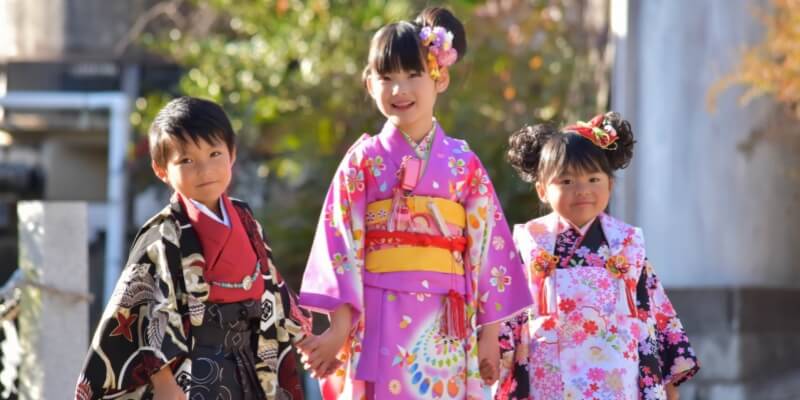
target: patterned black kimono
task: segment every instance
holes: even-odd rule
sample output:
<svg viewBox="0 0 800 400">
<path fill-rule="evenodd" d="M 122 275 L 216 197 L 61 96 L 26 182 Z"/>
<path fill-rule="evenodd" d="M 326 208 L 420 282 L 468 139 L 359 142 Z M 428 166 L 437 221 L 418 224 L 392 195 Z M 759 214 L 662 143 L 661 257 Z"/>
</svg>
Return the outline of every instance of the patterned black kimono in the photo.
<svg viewBox="0 0 800 400">
<path fill-rule="evenodd" d="M 193 331 L 217 321 L 203 321 L 217 311 L 208 309 L 209 284 L 204 280 L 203 269 L 205 262 L 199 239 L 180 203 L 174 200 L 142 227 L 134 240 L 127 263 L 95 332 L 75 393 L 75 399 L 121 398 L 128 399 L 148 399 L 152 397 L 150 376 L 168 365 L 179 384 L 187 394 L 198 382 L 197 371 L 192 370 L 192 355 L 197 346 Z M 260 384 L 259 397 L 264 396 L 268 399 L 303 399 L 302 391 L 291 345 L 310 331 L 310 315 L 298 307 L 295 295 L 286 284 L 271 261 L 270 251 L 260 226 L 245 203 L 232 199 L 233 206 L 240 218 L 259 260 L 265 289 L 255 309 L 256 323 L 251 325 L 249 340 L 252 350 L 256 380 Z"/>
</svg>

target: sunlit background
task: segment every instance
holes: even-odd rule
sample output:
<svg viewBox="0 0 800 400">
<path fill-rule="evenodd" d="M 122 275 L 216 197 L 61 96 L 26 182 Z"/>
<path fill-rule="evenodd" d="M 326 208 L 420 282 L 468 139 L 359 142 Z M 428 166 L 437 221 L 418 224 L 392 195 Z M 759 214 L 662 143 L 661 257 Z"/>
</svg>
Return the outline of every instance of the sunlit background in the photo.
<svg viewBox="0 0 800 400">
<path fill-rule="evenodd" d="M 526 124 L 572 122 L 612 108 L 631 121 L 638 141 L 632 166 L 618 176 L 610 213 L 644 228 L 649 257 L 666 286 L 703 366 L 696 378 L 680 388 L 684 399 L 800 399 L 800 159 L 800 0 L 492 0 L 488 1 L 262 0 L 0 0 L 0 283 L 22 270 L 2 291 L 1 398 L 68 398 L 89 340 L 137 228 L 164 205 L 170 193 L 151 173 L 145 133 L 155 112 L 172 97 L 183 94 L 213 99 L 225 107 L 239 136 L 239 154 L 231 193 L 253 206 L 269 237 L 280 269 L 296 289 L 299 284 L 324 194 L 343 152 L 364 132 L 377 132 L 383 121 L 360 82 L 371 35 L 386 22 L 413 18 L 425 5 L 444 4 L 465 22 L 469 48 L 465 60 L 453 67 L 451 88 L 440 98 L 434 113 L 450 135 L 466 138 L 488 168 L 510 223 L 520 223 L 542 214 L 531 188 L 518 179 L 503 159 L 508 135 Z M 86 203 L 76 223 L 40 242 L 25 242 L 23 201 Z M 41 250 L 44 268 L 26 259 L 26 245 Z M 63 254 L 78 255 L 76 263 L 58 263 Z"/>
</svg>

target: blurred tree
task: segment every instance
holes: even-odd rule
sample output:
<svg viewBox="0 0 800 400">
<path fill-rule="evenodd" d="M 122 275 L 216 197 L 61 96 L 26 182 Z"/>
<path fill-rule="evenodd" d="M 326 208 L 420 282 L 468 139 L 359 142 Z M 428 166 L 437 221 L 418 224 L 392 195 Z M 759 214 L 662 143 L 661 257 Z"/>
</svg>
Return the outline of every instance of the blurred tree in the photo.
<svg viewBox="0 0 800 400">
<path fill-rule="evenodd" d="M 740 98 L 740 103 L 745 104 L 753 98 L 764 95 L 770 96 L 790 109 L 796 118 L 800 118 L 800 0 L 772 0 L 772 11 L 759 11 L 758 15 L 767 30 L 762 41 L 744 51 L 740 65 L 732 74 L 724 77 L 711 88 L 709 95 L 709 106 L 713 109 L 718 95 L 726 89 L 734 85 L 743 85 L 748 89 Z"/>
<path fill-rule="evenodd" d="M 348 147 L 363 132 L 375 132 L 384 121 L 361 85 L 361 73 L 372 34 L 386 22 L 413 18 L 429 1 L 325 0 L 175 0 L 158 4 L 132 34 L 145 45 L 184 66 L 186 73 L 179 86 L 139 99 L 132 121 L 143 133 L 155 113 L 172 95 L 183 94 L 205 97 L 221 103 L 229 113 L 240 136 L 240 161 L 233 192 L 255 205 L 275 246 L 276 258 L 292 282 L 296 283 L 305 263 L 324 194 L 337 164 Z M 535 216 L 538 206 L 530 188 L 515 177 L 503 159 L 508 135 L 525 124 L 587 117 L 605 107 L 605 64 L 586 48 L 602 49 L 606 46 L 604 29 L 582 29 L 587 14 L 605 10 L 608 0 L 501 0 L 479 1 L 460 0 L 448 4 L 463 21 L 468 33 L 469 52 L 463 62 L 454 67 L 450 89 L 438 102 L 436 115 L 450 135 L 466 138 L 488 167 L 512 224 Z"/>
</svg>

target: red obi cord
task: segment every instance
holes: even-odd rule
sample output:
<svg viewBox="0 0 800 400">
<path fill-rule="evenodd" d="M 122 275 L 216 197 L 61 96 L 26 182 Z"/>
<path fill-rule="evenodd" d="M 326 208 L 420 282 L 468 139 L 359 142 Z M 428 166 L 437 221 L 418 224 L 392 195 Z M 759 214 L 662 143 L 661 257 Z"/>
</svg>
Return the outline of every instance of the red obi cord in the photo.
<svg viewBox="0 0 800 400">
<path fill-rule="evenodd" d="M 462 237 L 451 238 L 417 233 L 403 232 L 375 231 L 368 231 L 365 238 L 367 247 L 375 245 L 384 244 L 405 245 L 423 247 L 435 247 L 457 252 L 461 252 L 465 251 L 466 245 L 466 238 Z"/>
</svg>

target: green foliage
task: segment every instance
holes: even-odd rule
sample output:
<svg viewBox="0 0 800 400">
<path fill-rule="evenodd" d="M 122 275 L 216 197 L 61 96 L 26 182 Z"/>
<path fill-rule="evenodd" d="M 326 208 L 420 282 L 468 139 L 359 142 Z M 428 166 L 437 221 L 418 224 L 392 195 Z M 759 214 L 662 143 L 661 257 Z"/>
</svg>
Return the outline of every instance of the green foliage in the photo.
<svg viewBox="0 0 800 400">
<path fill-rule="evenodd" d="M 137 110 L 132 119 L 142 131 L 168 97 L 177 93 L 209 98 L 221 103 L 231 116 L 240 138 L 240 158 L 257 160 L 265 204 L 259 211 L 275 248 L 277 260 L 295 283 L 305 263 L 322 201 L 336 166 L 349 145 L 363 132 L 375 132 L 384 120 L 361 85 L 361 73 L 372 34 L 386 22 L 413 18 L 429 1 L 321 0 L 300 1 L 286 0 L 200 0 L 180 5 L 186 19 L 149 30 L 141 39 L 144 44 L 184 66 L 187 73 L 172 93 L 154 93 L 137 102 Z M 564 105 L 583 52 L 570 45 L 575 28 L 564 23 L 565 5 L 560 1 L 536 1 L 488 2 L 464 0 L 448 4 L 466 25 L 469 48 L 466 58 L 452 69 L 451 88 L 439 99 L 436 114 L 449 135 L 466 138 L 489 170 L 511 223 L 521 222 L 535 215 L 538 205 L 529 186 L 518 179 L 503 160 L 508 135 L 525 124 L 551 120 L 559 123 L 567 110 L 572 115 L 588 115 L 598 107 L 587 94 L 585 104 Z M 254 189 L 235 187 L 234 193 Z"/>
</svg>

